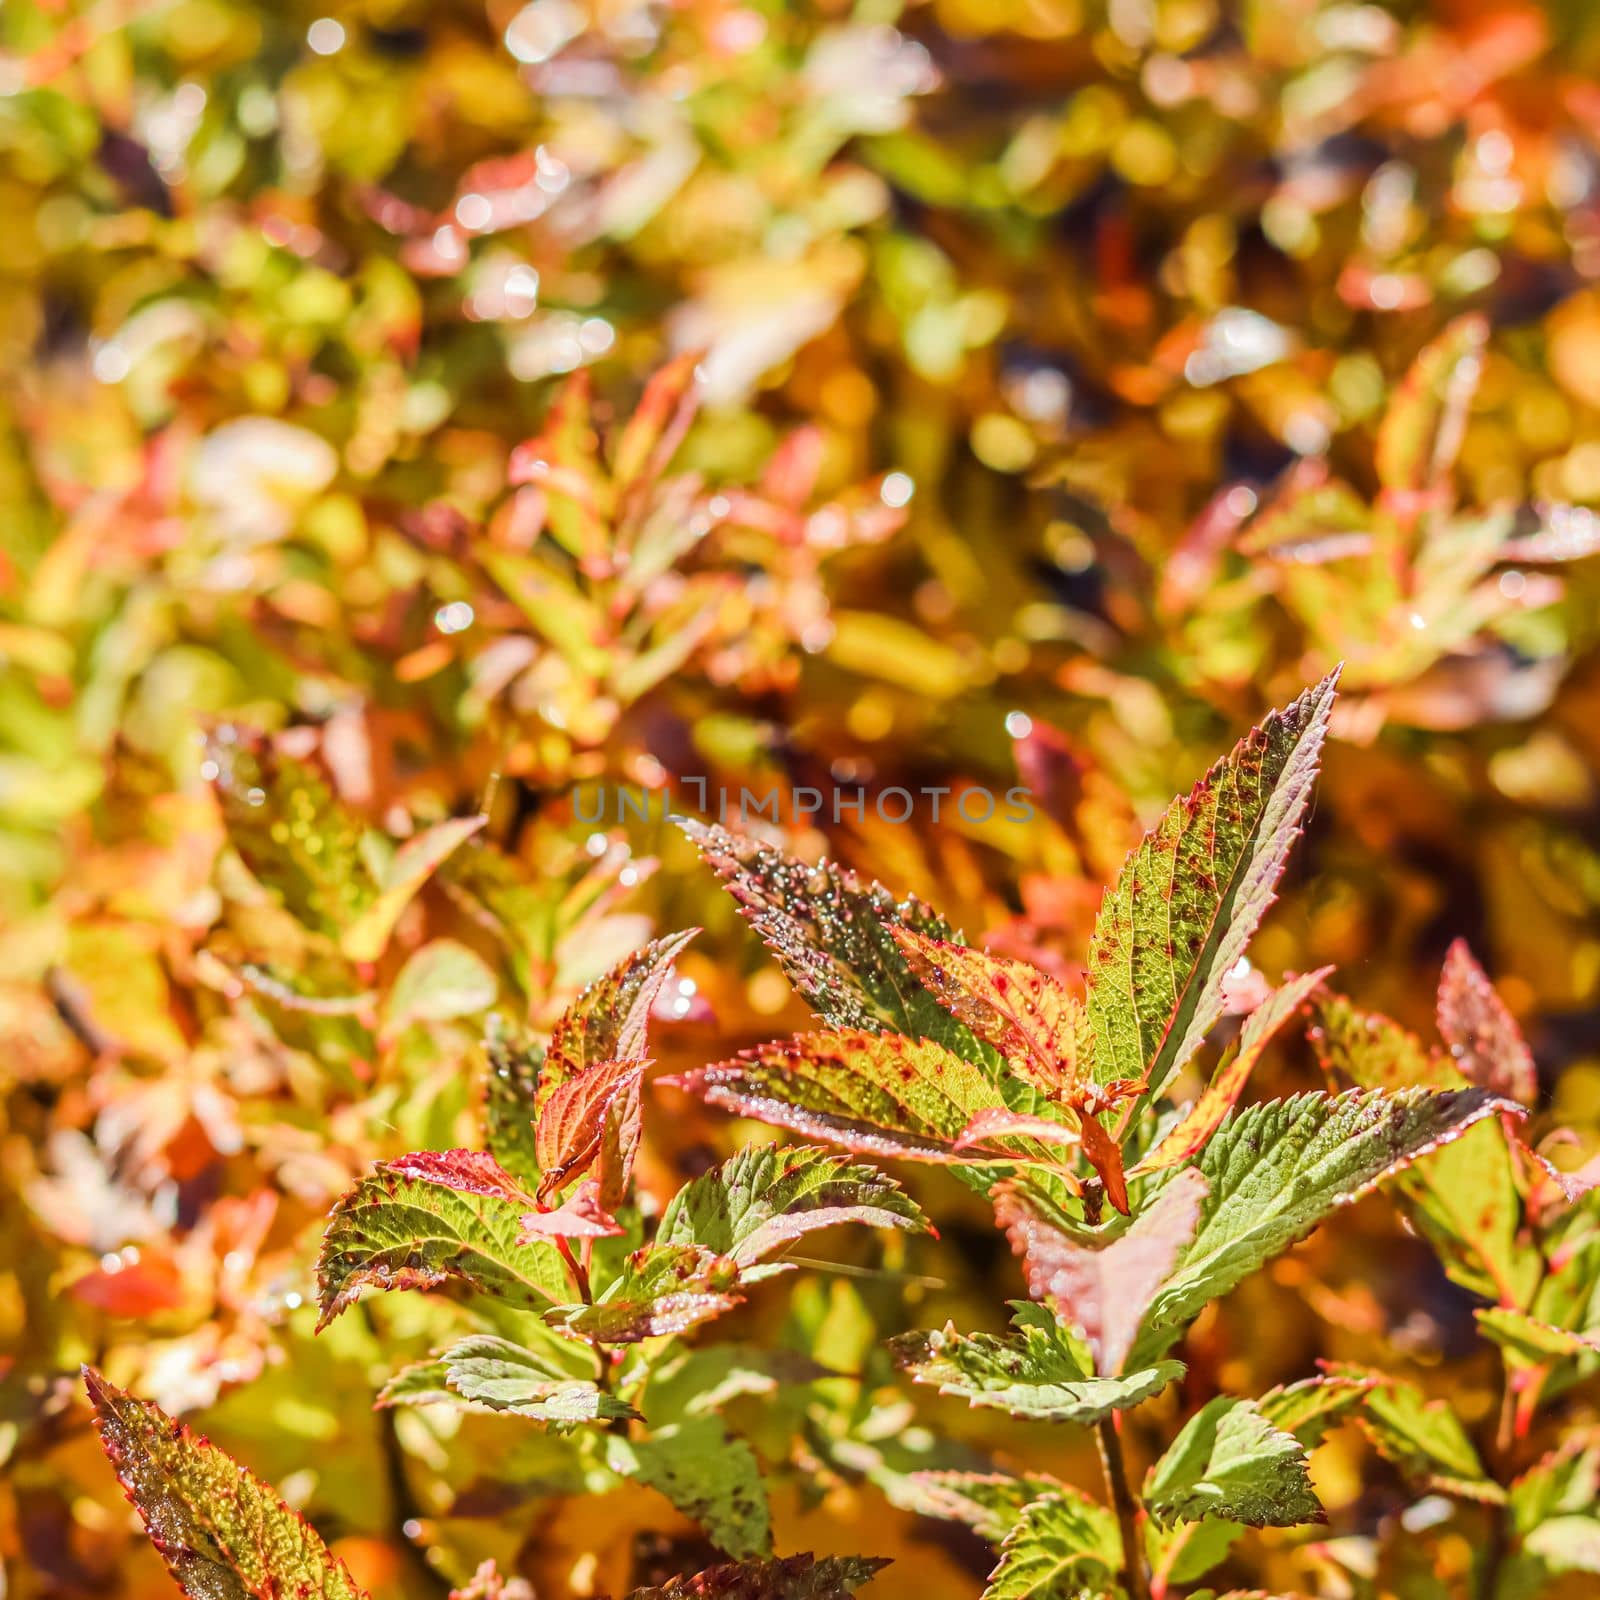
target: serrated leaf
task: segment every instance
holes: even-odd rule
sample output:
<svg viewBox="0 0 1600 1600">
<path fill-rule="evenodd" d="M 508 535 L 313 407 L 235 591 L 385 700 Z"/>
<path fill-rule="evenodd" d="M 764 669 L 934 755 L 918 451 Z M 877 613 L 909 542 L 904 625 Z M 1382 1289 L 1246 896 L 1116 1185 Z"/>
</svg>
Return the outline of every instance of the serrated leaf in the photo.
<svg viewBox="0 0 1600 1600">
<path fill-rule="evenodd" d="M 1538 1365 L 1566 1357 L 1600 1352 L 1600 1335 L 1579 1332 L 1555 1326 L 1516 1309 L 1504 1307 L 1479 1308 L 1474 1314 L 1484 1335 L 1523 1364 Z"/>
<path fill-rule="evenodd" d="M 692 928 L 650 943 L 628 956 L 584 989 L 554 1026 L 538 1085 L 536 1111 L 542 1114 L 544 1103 L 558 1088 L 590 1066 L 613 1061 L 643 1061 L 647 1046 L 647 1028 L 651 1011 L 670 975 L 676 958 L 700 930 Z"/>
<path fill-rule="evenodd" d="M 1398 1186 L 1412 1219 L 1438 1255 L 1448 1274 L 1469 1290 L 1505 1304 L 1523 1305 L 1534 1291 L 1541 1270 L 1538 1253 L 1521 1242 L 1522 1207 L 1511 1150 L 1500 1126 L 1485 1124 L 1400 1176 Z M 1412 1034 L 1381 1014 L 1362 1012 L 1341 995 L 1325 993 L 1317 997 L 1310 1037 L 1322 1066 L 1333 1081 L 1387 1089 L 1415 1085 L 1451 1090 L 1467 1083 L 1450 1058 L 1427 1050 Z"/>
<path fill-rule="evenodd" d="M 931 1470 L 911 1473 L 902 1481 L 894 1503 L 919 1514 L 963 1523 L 991 1543 L 999 1544 L 1016 1525 L 1026 1507 L 1047 1493 L 1081 1501 L 1090 1512 L 1098 1510 L 1067 1485 L 1045 1474 L 1012 1475 L 951 1470 Z"/>
<path fill-rule="evenodd" d="M 542 1173 L 537 1160 L 534 1122 L 537 1089 L 544 1049 L 531 1040 L 514 1034 L 500 1018 L 491 1015 L 485 1046 L 488 1068 L 485 1095 L 485 1122 L 488 1148 L 502 1167 L 534 1193 Z"/>
<path fill-rule="evenodd" d="M 1378 1379 L 1351 1375 L 1322 1375 L 1268 1390 L 1256 1403 L 1267 1420 L 1282 1431 L 1291 1434 L 1308 1450 L 1314 1449 L 1330 1429 L 1358 1411 L 1365 1397 L 1377 1385 Z"/>
<path fill-rule="evenodd" d="M 970 1162 L 977 1158 L 954 1144 L 978 1111 L 1005 1108 L 999 1090 L 981 1069 L 929 1039 L 914 1040 L 898 1034 L 844 1029 L 838 1032 L 806 1034 L 743 1051 L 740 1056 L 664 1080 L 734 1113 L 825 1140 L 857 1152 L 942 1163 Z"/>
<path fill-rule="evenodd" d="M 744 1270 L 806 1233 L 849 1221 L 871 1226 L 928 1232 L 928 1220 L 894 1180 L 866 1165 L 814 1146 L 750 1145 L 722 1165 L 687 1184 L 671 1200 L 661 1218 L 656 1237 L 657 1244 L 692 1244 L 729 1259 L 749 1278 Z"/>
<path fill-rule="evenodd" d="M 657 1490 L 703 1529 L 718 1548 L 738 1558 L 761 1556 L 771 1550 L 770 1515 L 757 1457 L 747 1443 L 730 1434 L 720 1419 L 706 1415 L 670 1425 L 640 1439 L 610 1438 L 607 1442 L 607 1464 L 615 1471 Z"/>
<path fill-rule="evenodd" d="M 1283 982 L 1245 1019 L 1236 1053 L 1222 1065 L 1197 1101 L 1163 1139 L 1129 1171 L 1130 1178 L 1184 1164 L 1200 1152 L 1237 1103 L 1259 1058 L 1280 1028 L 1289 1020 L 1333 969 L 1328 966 Z"/>
<path fill-rule="evenodd" d="M 632 1407 L 601 1390 L 592 1379 L 577 1378 L 531 1349 L 497 1336 L 477 1333 L 458 1341 L 432 1360 L 401 1371 L 381 1391 L 378 1405 L 448 1400 L 558 1425 L 636 1416 Z"/>
<path fill-rule="evenodd" d="M 485 1151 L 420 1152 L 378 1166 L 335 1206 L 325 1232 L 317 1267 L 321 1329 L 367 1288 L 383 1290 L 433 1287 L 456 1278 L 514 1308 L 538 1310 L 569 1299 L 571 1287 L 560 1252 L 549 1240 L 520 1241 L 522 1214 L 534 1209 L 531 1196 Z"/>
<path fill-rule="evenodd" d="M 437 939 L 421 947 L 407 959 L 388 994 L 383 1011 L 384 1031 L 391 1036 L 418 1022 L 442 1022 L 474 1014 L 494 1004 L 499 986 L 493 973 L 476 953 L 452 939 Z"/>
<path fill-rule="evenodd" d="M 1183 1066 L 1221 1015 L 1223 979 L 1239 960 L 1270 904 L 1309 800 L 1337 682 L 1337 671 L 1252 732 L 1183 799 L 1177 800 L 1131 856 L 1099 911 L 1088 957 L 1088 1012 L 1095 1039 L 1095 1073 L 1102 1082 L 1123 1077 L 1143 1081 L 1153 1096 Z"/>
<path fill-rule="evenodd" d="M 630 1255 L 621 1275 L 593 1305 L 563 1308 L 563 1326 L 598 1343 L 626 1344 L 665 1334 L 679 1334 L 738 1305 L 737 1268 L 729 1260 L 692 1246 L 672 1244 L 648 1246 Z"/>
<path fill-rule="evenodd" d="M 537 1197 L 542 1201 L 588 1169 L 601 1153 L 604 1128 L 609 1120 L 636 1120 L 638 1087 L 649 1062 L 641 1058 L 590 1062 L 542 1098 L 536 1128 L 536 1156 L 542 1172 Z"/>
<path fill-rule="evenodd" d="M 400 915 L 433 873 L 458 847 L 487 824 L 487 816 L 481 815 L 447 820 L 421 832 L 406 841 L 387 862 L 377 880 L 375 894 L 357 916 L 344 925 L 339 935 L 340 948 L 349 959 L 359 962 L 375 961 L 382 955 Z"/>
<path fill-rule="evenodd" d="M 1450 1047 L 1455 1066 L 1469 1081 L 1530 1107 L 1538 1097 L 1538 1077 L 1533 1057 L 1518 1025 L 1464 940 L 1458 939 L 1451 944 L 1442 970 L 1437 999 L 1437 1018 L 1440 1035 Z"/>
<path fill-rule="evenodd" d="M 759 1562 L 729 1563 L 655 1587 L 633 1590 L 626 1600 L 846 1600 L 889 1562 L 870 1558 L 832 1557 L 818 1558 L 805 1554 Z"/>
<path fill-rule="evenodd" d="M 1150 1397 L 1184 1372 L 1180 1363 L 1170 1361 L 1117 1377 L 1095 1377 L 1084 1350 L 1073 1342 L 1046 1308 L 1019 1302 L 1014 1308 L 1013 1333 L 960 1335 L 953 1329 L 902 1334 L 888 1341 L 892 1356 L 914 1381 L 936 1387 L 941 1393 L 964 1398 L 971 1406 L 1003 1409 L 1020 1418 L 1089 1424 Z"/>
<path fill-rule="evenodd" d="M 999 1561 L 989 1578 L 982 1600 L 1086 1600 L 1106 1594 L 1121 1563 L 1121 1549 L 1116 1520 L 1111 1513 L 1080 1498 L 1049 1493 L 1025 1507 L 1001 1546 Z"/>
<path fill-rule="evenodd" d="M 1165 1525 L 1219 1517 L 1248 1526 L 1293 1526 L 1327 1521 L 1311 1486 L 1304 1449 L 1293 1436 L 1273 1426 L 1254 1402 L 1219 1395 L 1191 1419 L 1147 1475 L 1142 1499 L 1151 1516 Z"/>
<path fill-rule="evenodd" d="M 194 1600 L 277 1600 L 292 1594 L 302 1600 L 366 1600 L 366 1596 L 308 1523 L 222 1450 L 195 1435 L 152 1403 L 140 1401 L 111 1385 L 94 1369 L 83 1370 L 103 1449 L 179 1588 Z"/>
<path fill-rule="evenodd" d="M 940 1003 L 978 1037 L 996 1047 L 1008 1067 L 1050 1094 L 1070 1090 L 1092 1074 L 1093 1039 L 1082 1003 L 1053 976 L 1022 961 L 993 956 L 952 941 L 930 937 L 911 928 L 890 923 L 887 929 L 915 974 Z"/>
<path fill-rule="evenodd" d="M 1489 1477 L 1455 1410 L 1445 1400 L 1431 1401 L 1412 1383 L 1356 1367 L 1340 1366 L 1340 1374 L 1378 1379 L 1364 1397 L 1358 1419 L 1379 1452 L 1415 1484 L 1491 1503 L 1504 1501 L 1506 1493 Z"/>
<path fill-rule="evenodd" d="M 1516 1532 L 1525 1535 L 1542 1523 L 1562 1515 L 1593 1511 L 1600 1496 L 1600 1441 L 1591 1428 L 1574 1434 L 1515 1479 L 1509 1488 L 1508 1503 Z"/>
<path fill-rule="evenodd" d="M 1194 1240 L 1156 1296 L 1135 1347 L 1134 1361 L 1141 1365 L 1168 1347 L 1185 1323 L 1211 1301 L 1311 1231 L 1329 1213 L 1484 1118 L 1516 1109 L 1480 1089 L 1436 1093 L 1410 1089 L 1394 1094 L 1358 1089 L 1336 1096 L 1311 1093 L 1254 1105 L 1235 1115 L 1206 1146 L 1198 1167 L 1210 1187 Z"/>
<path fill-rule="evenodd" d="M 725 885 L 800 994 L 830 1028 L 868 1032 L 889 1031 L 943 1043 L 959 1054 L 975 1053 L 973 1038 L 919 982 L 888 930 L 896 924 L 938 939 L 952 938 L 951 928 L 917 900 L 896 901 L 885 888 L 825 859 L 813 867 L 720 827 L 682 818 L 680 824 Z"/>
<path fill-rule="evenodd" d="M 1193 1238 L 1207 1184 L 1203 1176 L 1191 1168 L 1176 1175 L 1126 1231 L 1098 1248 L 1085 1247 L 1055 1227 L 1030 1203 L 1027 1194 L 1002 1183 L 995 1196 L 995 1214 L 1014 1251 L 1022 1257 L 1028 1292 L 1080 1331 L 1094 1353 L 1096 1370 L 1106 1377 L 1119 1375 L 1150 1303 L 1179 1256 Z"/>
</svg>

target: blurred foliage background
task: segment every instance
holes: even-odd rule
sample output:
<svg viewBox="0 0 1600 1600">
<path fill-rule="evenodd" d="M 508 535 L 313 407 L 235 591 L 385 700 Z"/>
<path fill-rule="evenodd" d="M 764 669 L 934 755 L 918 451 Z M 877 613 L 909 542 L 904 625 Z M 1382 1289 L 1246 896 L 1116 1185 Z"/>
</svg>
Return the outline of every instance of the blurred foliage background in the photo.
<svg viewBox="0 0 1600 1600">
<path fill-rule="evenodd" d="M 1600 1138 L 1600 654 L 1600 108 L 1600 13 L 1577 0 L 1357 4 L 1302 0 L 946 0 L 775 5 L 731 0 L 7 1 L 0 18 L 0 995 L 4 1064 L 0 1562 L 18 1596 L 168 1593 L 100 1458 L 73 1383 L 81 1359 L 196 1422 L 309 1511 L 365 1582 L 386 1595 L 439 1595 L 488 1552 L 551 1595 L 613 1592 L 673 1564 L 692 1533 L 645 1489 L 578 1502 L 542 1438 L 511 1421 L 372 1414 L 376 1384 L 431 1337 L 429 1304 L 380 1301 L 312 1341 L 309 1273 L 325 1209 L 375 1157 L 475 1141 L 485 1010 L 547 1024 L 579 985 L 650 933 L 702 922 L 659 1053 L 682 1066 L 799 1023 L 803 1012 L 672 830 L 652 820 L 597 830 L 573 815 L 574 786 L 609 781 L 695 799 L 692 781 L 830 797 L 791 847 L 830 853 L 943 907 L 971 938 L 1075 974 L 1100 892 L 1141 825 L 1268 707 L 1345 659 L 1346 690 L 1309 836 L 1257 951 L 1268 972 L 1337 962 L 1341 987 L 1426 1031 L 1443 949 L 1467 935 L 1531 1035 L 1553 1117 Z M 1397 1365 L 1479 1425 L 1496 1400 L 1467 1305 L 1378 1196 L 1202 1321 L 1189 1347 L 1189 1398 L 1301 1376 L 1318 1356 Z M 860 1371 L 883 1334 L 955 1313 L 967 1327 L 1019 1284 L 976 1199 L 940 1186 L 945 1214 L 972 1214 L 935 1244 L 841 1240 L 833 1271 L 752 1302 L 749 1329 Z M 976 1594 L 982 1550 L 884 1506 L 826 1396 L 760 1443 L 784 1471 L 779 1545 L 896 1556 L 874 1594 Z M 1233 1575 L 1340 1595 L 1408 1497 L 1354 1439 L 1318 1455 L 1329 1538 L 1247 1540 Z M 883 1373 L 867 1411 L 885 1439 L 938 1430 L 1092 1483 L 1082 1445 L 908 1396 Z M 663 1091 L 646 1116 L 647 1165 L 662 1196 L 727 1145 L 728 1129 Z M 874 815 L 885 787 L 1009 788 L 1038 797 L 1034 822 Z M 398 842 L 481 807 L 488 824 L 418 892 L 384 899 Z M 1467 1534 L 1417 1518 L 1415 1594 L 1452 1594 Z M 465 951 L 448 1003 L 416 1004 L 416 955 Z M 1262 1073 L 1263 1094 L 1313 1082 L 1303 1050 Z M 255 733 L 277 736 L 272 771 L 252 767 Z"/>
</svg>

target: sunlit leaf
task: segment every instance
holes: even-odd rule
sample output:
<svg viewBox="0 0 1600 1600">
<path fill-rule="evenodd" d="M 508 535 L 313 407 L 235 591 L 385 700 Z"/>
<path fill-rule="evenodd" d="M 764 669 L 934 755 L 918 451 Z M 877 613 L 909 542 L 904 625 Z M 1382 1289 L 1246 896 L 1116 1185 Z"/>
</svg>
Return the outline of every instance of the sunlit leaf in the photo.
<svg viewBox="0 0 1600 1600">
<path fill-rule="evenodd" d="M 325 1326 L 368 1288 L 381 1290 L 435 1287 L 455 1278 L 512 1306 L 535 1310 L 567 1300 L 572 1288 L 556 1245 L 542 1238 L 521 1242 L 522 1216 L 534 1208 L 532 1198 L 487 1152 L 458 1150 L 445 1152 L 422 1152 L 379 1165 L 338 1203 L 329 1220 L 317 1266 L 320 1326 Z"/>
<path fill-rule="evenodd" d="M 1351 1091 L 1338 1096 L 1307 1094 L 1252 1106 L 1239 1113 L 1208 1143 L 1198 1166 L 1209 1186 L 1195 1238 L 1157 1294 L 1136 1345 L 1134 1360 L 1138 1364 L 1167 1348 L 1187 1321 L 1254 1270 L 1305 1235 L 1337 1207 L 1351 1202 L 1388 1176 L 1461 1134 L 1482 1119 L 1514 1108 L 1480 1089 L 1429 1094 L 1425 1091 Z"/>
<path fill-rule="evenodd" d="M 960 1335 L 953 1329 L 897 1335 L 889 1344 L 896 1361 L 917 1382 L 936 1387 L 941 1393 L 965 1398 L 971 1406 L 998 1408 L 1030 1419 L 1089 1424 L 1156 1394 L 1185 1370 L 1180 1363 L 1167 1361 L 1117 1377 L 1096 1377 L 1087 1350 L 1069 1338 L 1046 1308 L 1021 1303 L 1014 1308 L 1013 1333 Z"/>
<path fill-rule="evenodd" d="M 1192 1417 L 1150 1472 L 1144 1485 L 1143 1502 L 1153 1517 L 1164 1524 L 1218 1517 L 1249 1526 L 1289 1526 L 1326 1520 L 1326 1515 L 1311 1486 L 1303 1446 L 1291 1435 L 1272 1425 L 1253 1402 L 1220 1395 Z"/>
<path fill-rule="evenodd" d="M 1222 1013 L 1223 980 L 1240 958 L 1268 908 L 1306 810 L 1334 697 L 1335 673 L 1280 712 L 1274 712 L 1168 812 L 1134 852 L 1102 904 L 1089 954 L 1088 1012 L 1095 1039 L 1095 1073 L 1102 1082 L 1122 1077 L 1147 1082 L 1152 1095 L 1186 1062 Z"/>
<path fill-rule="evenodd" d="M 747 1269 L 808 1232 L 846 1222 L 927 1232 L 928 1221 L 895 1181 L 872 1168 L 816 1147 L 756 1144 L 680 1189 L 661 1216 L 656 1237 L 658 1244 L 695 1245 L 734 1262 L 747 1282 L 752 1275 Z"/>
<path fill-rule="evenodd" d="M 103 1448 L 179 1588 L 194 1600 L 276 1600 L 289 1593 L 311 1600 L 366 1600 L 342 1563 L 330 1553 L 314 1530 L 270 1489 L 214 1445 L 194 1435 L 155 1406 L 138 1400 L 109 1384 L 99 1373 L 87 1368 L 84 1373 Z"/>
<path fill-rule="evenodd" d="M 1437 1004 L 1439 1032 L 1451 1050 L 1455 1066 L 1466 1078 L 1492 1091 L 1531 1107 L 1538 1097 L 1538 1079 L 1533 1057 L 1516 1022 L 1464 941 L 1457 939 L 1449 948 L 1440 980 Z"/>
<path fill-rule="evenodd" d="M 595 1303 L 566 1310 L 561 1321 L 567 1329 L 602 1344 L 628 1344 L 665 1334 L 677 1334 L 720 1315 L 739 1303 L 737 1268 L 727 1259 L 690 1245 L 666 1244 L 646 1247 L 630 1256 L 623 1272 Z"/>
<path fill-rule="evenodd" d="M 1120 1538 L 1113 1515 L 1074 1496 L 1050 1493 L 1029 1504 L 1002 1543 L 999 1560 L 984 1591 L 984 1600 L 1073 1600 L 1087 1593 L 1106 1593 L 1121 1562 Z"/>
<path fill-rule="evenodd" d="M 1129 1227 L 1099 1248 L 1087 1248 L 1053 1226 L 1030 1205 L 1025 1193 L 1002 1185 L 995 1198 L 996 1218 L 1022 1260 L 1029 1293 L 1079 1330 L 1094 1353 L 1096 1370 L 1107 1377 L 1120 1373 L 1150 1302 L 1193 1236 L 1208 1186 L 1202 1174 L 1190 1169 L 1176 1175 Z"/>
</svg>

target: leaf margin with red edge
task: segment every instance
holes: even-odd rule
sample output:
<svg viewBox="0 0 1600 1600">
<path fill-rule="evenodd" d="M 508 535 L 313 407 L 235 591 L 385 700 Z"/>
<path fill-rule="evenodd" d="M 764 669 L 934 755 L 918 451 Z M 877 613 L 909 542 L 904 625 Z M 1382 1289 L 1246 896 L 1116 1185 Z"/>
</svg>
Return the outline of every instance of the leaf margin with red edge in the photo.
<svg viewBox="0 0 1600 1600">
<path fill-rule="evenodd" d="M 227 1453 L 149 1401 L 140 1400 L 109 1382 L 98 1370 L 86 1364 L 80 1370 L 93 1408 L 100 1445 L 178 1587 L 195 1600 L 212 1600 L 219 1594 L 217 1572 L 227 1573 L 252 1600 L 277 1600 L 290 1583 L 304 1600 L 370 1600 L 342 1561 L 331 1552 L 311 1524 L 281 1500 L 275 1491 Z M 238 1531 L 243 1537 L 231 1542 L 213 1515 L 223 1503 L 238 1511 L 252 1501 L 258 1524 Z M 274 1543 L 273 1555 L 297 1551 L 311 1565 L 299 1576 L 271 1559 L 264 1540 L 274 1530 L 285 1543 Z M 238 1544 L 261 1561 L 258 1579 L 241 1570 L 236 1550 Z M 185 1493 L 179 1468 L 205 1476 Z M 162 1462 L 156 1442 L 176 1456 L 174 1465 Z M 174 1501 L 182 1510 L 182 1525 L 172 1512 Z M 144 1457 L 136 1466 L 130 1458 L 134 1448 Z"/>
</svg>

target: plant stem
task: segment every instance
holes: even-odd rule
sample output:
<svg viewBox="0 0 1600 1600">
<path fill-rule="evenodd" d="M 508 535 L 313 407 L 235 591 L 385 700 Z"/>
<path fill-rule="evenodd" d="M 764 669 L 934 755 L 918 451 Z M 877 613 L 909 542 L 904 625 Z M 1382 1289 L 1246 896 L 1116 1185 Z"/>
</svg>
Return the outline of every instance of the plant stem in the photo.
<svg viewBox="0 0 1600 1600">
<path fill-rule="evenodd" d="M 1097 1424 L 1096 1435 L 1104 1473 L 1117 1516 L 1123 1549 L 1123 1576 L 1130 1600 L 1151 1600 L 1140 1532 L 1138 1503 L 1128 1483 L 1120 1439 L 1113 1419 L 1107 1416 Z"/>
</svg>

